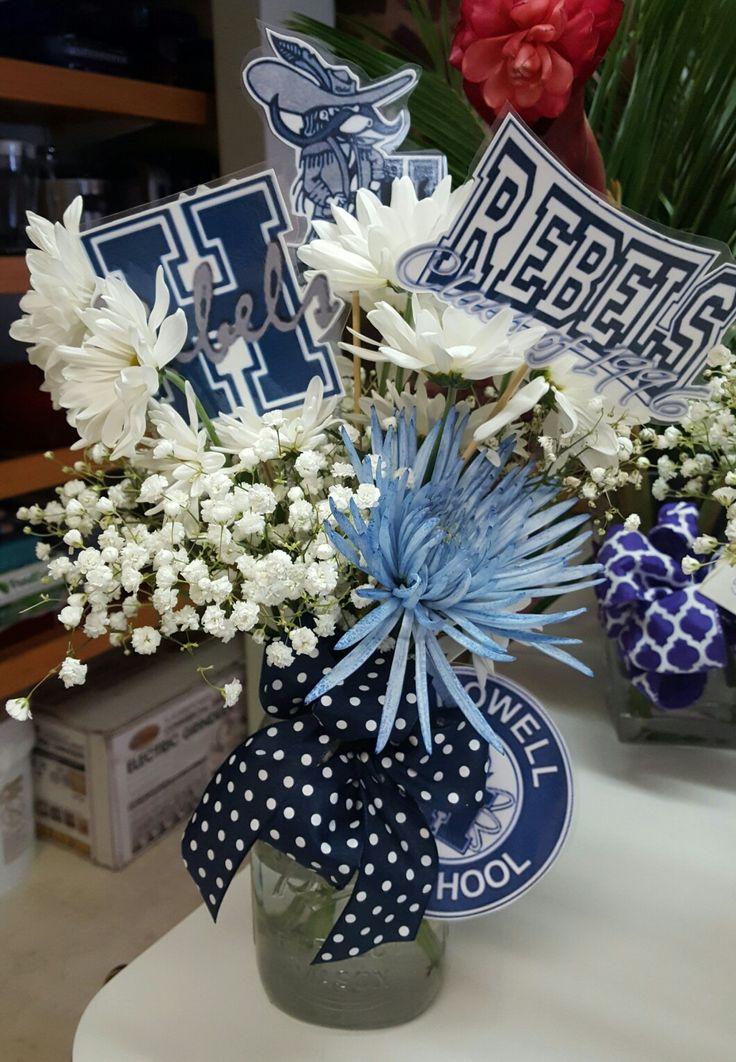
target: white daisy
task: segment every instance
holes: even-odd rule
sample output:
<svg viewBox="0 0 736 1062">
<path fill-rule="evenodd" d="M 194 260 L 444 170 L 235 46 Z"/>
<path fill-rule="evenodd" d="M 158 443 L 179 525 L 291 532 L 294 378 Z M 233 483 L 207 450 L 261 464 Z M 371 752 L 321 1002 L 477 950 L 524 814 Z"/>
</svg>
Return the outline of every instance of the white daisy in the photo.
<svg viewBox="0 0 736 1062">
<path fill-rule="evenodd" d="M 445 177 L 430 196 L 418 200 L 411 178 L 405 176 L 393 181 L 390 205 L 383 204 L 374 193 L 366 189 L 357 191 L 354 215 L 336 205 L 331 206 L 335 223 L 314 220 L 313 225 L 318 237 L 299 249 L 298 256 L 309 268 L 306 272 L 307 280 L 317 273 L 326 273 L 334 293 L 348 300 L 354 291 L 360 291 L 362 309 L 370 309 L 381 300 L 403 307 L 407 296 L 400 288 L 395 268 L 403 253 L 420 245 L 434 242 L 449 229 L 467 200 L 472 188 L 471 181 L 451 192 L 451 177 Z"/>
<path fill-rule="evenodd" d="M 56 351 L 59 347 L 67 345 L 76 346 L 82 342 L 86 330 L 81 314 L 92 305 L 95 290 L 96 278 L 79 237 L 79 224 L 83 200 L 78 196 L 65 211 L 62 223 L 53 223 L 33 213 L 28 213 L 29 224 L 26 231 L 35 248 L 25 254 L 30 274 L 31 288 L 19 302 L 24 315 L 10 326 L 10 337 L 29 345 L 28 355 L 30 363 L 44 370 L 45 380 L 42 389 L 50 393 L 55 408 L 59 408 L 59 390 L 62 384 L 61 363 Z"/>
<path fill-rule="evenodd" d="M 276 452 L 315 450 L 326 443 L 325 430 L 335 423 L 334 414 L 339 402 L 339 398 L 324 399 L 324 385 L 321 379 L 315 375 L 310 381 L 302 406 L 291 409 L 273 411 L 261 417 L 254 411 L 241 407 L 232 414 L 222 414 L 214 420 L 214 426 L 221 443 L 223 453 L 240 454 L 242 450 L 258 448 L 267 439 L 272 439 Z"/>
<path fill-rule="evenodd" d="M 61 346 L 57 353 L 63 364 L 59 401 L 81 437 L 76 449 L 100 442 L 111 450 L 111 460 L 130 455 L 144 434 L 149 400 L 159 390 L 159 373 L 181 350 L 187 335 L 186 317 L 180 308 L 168 318 L 169 294 L 162 271 L 159 267 L 156 278 L 156 298 L 151 314 L 147 315 L 145 305 L 124 281 L 111 277 L 99 282 L 99 298 L 96 305 L 82 314 L 87 335 L 80 346 Z"/>
<path fill-rule="evenodd" d="M 485 442 L 532 410 L 547 396 L 547 403 L 553 405 L 542 424 L 543 436 L 551 441 L 552 448 L 564 461 L 575 455 L 587 468 L 613 466 L 619 461 L 619 437 L 614 425 L 625 416 L 624 412 L 595 392 L 593 378 L 580 373 L 581 362 L 573 355 L 563 355 L 544 367 L 542 371 L 519 389 L 502 408 L 476 429 L 474 435 L 476 442 Z"/>
<path fill-rule="evenodd" d="M 595 379 L 580 372 L 581 362 L 573 355 L 563 355 L 544 368 L 544 374 L 549 382 L 554 407 L 543 423 L 543 433 L 557 441 L 559 451 L 566 451 L 566 456 L 577 456 L 586 468 L 613 466 L 617 463 L 619 452 L 618 434 L 613 425 L 624 416 L 623 412 L 594 391 Z"/>
<path fill-rule="evenodd" d="M 388 361 L 404 369 L 421 372 L 458 383 L 480 380 L 515 370 L 523 363 L 525 352 L 541 339 L 545 330 L 539 327 L 510 331 L 515 317 L 510 309 L 502 309 L 487 321 L 442 302 L 434 294 L 412 295 L 411 304 L 412 325 L 393 307 L 384 301 L 368 314 L 368 319 L 383 337 L 376 347 L 340 344 L 343 349 L 371 361 Z M 371 340 L 361 335 L 364 344 L 372 344 Z"/>
<path fill-rule="evenodd" d="M 382 396 L 375 392 L 361 399 L 361 409 L 366 424 L 370 422 L 371 410 L 374 409 L 384 430 L 390 423 L 394 423 L 397 412 L 405 411 L 407 415 L 414 414 L 418 438 L 426 438 L 430 430 L 445 414 L 447 401 L 445 396 L 441 391 L 430 397 L 423 379 L 419 378 L 400 392 L 390 380 L 386 386 L 386 395 Z M 475 427 L 487 412 L 486 407 L 479 407 L 471 411 L 470 403 L 464 401 L 457 401 L 454 406 L 458 417 L 468 416 L 468 423 L 461 441 L 463 448 L 470 442 Z"/>
<path fill-rule="evenodd" d="M 475 429 L 474 436 L 475 441 L 480 443 L 497 436 L 504 427 L 518 420 L 537 405 L 550 389 L 550 385 L 544 376 L 537 376 L 517 390 L 508 401 Z M 486 414 L 495 407 L 483 407 Z"/>
<path fill-rule="evenodd" d="M 204 489 L 205 478 L 221 469 L 226 459 L 223 453 L 211 449 L 207 431 L 200 426 L 194 391 L 188 380 L 185 385 L 188 421 L 184 419 L 171 405 L 155 401 L 151 403 L 149 418 L 158 438 L 143 440 L 151 450 L 152 460 L 147 461 L 145 455 L 138 463 L 150 468 L 185 490 L 192 497 L 199 497 Z"/>
</svg>

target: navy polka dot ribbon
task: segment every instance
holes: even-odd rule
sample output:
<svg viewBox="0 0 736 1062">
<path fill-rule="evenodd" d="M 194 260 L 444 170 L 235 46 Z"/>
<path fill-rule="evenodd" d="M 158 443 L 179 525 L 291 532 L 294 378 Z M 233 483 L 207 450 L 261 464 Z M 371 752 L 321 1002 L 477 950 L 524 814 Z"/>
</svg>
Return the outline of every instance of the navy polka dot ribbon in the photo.
<svg viewBox="0 0 736 1062">
<path fill-rule="evenodd" d="M 457 709 L 442 709 L 436 717 L 433 756 L 427 755 L 421 742 L 411 693 L 403 695 L 399 718 L 407 738 L 375 754 L 375 736 L 381 712 L 380 699 L 371 690 L 385 690 L 390 662 L 378 655 L 362 671 L 332 691 L 311 711 L 303 706 L 304 696 L 335 659 L 326 651 L 313 658 L 300 657 L 289 670 L 264 666 L 260 691 L 267 714 L 281 717 L 249 738 L 229 756 L 212 779 L 186 829 L 182 844 L 183 859 L 214 919 L 234 875 L 256 839 L 264 841 L 317 872 L 336 889 L 343 889 L 357 874 L 350 899 L 315 958 L 315 962 L 346 960 L 385 942 L 414 939 L 436 881 L 438 857 L 429 822 L 432 813 L 477 809 L 483 804 L 490 751 Z"/>
<path fill-rule="evenodd" d="M 638 531 L 626 531 L 619 523 L 609 531 L 597 557 L 602 566 L 604 579 L 597 588 L 602 618 L 608 636 L 614 638 L 632 684 L 658 707 L 666 709 L 684 708 L 694 703 L 704 691 L 708 671 L 725 667 L 727 656 L 727 634 L 733 641 L 733 630 L 717 605 L 699 592 L 698 586 L 705 574 L 705 569 L 688 576 L 682 571 L 681 561 L 690 551 L 698 530 L 698 508 L 690 501 L 664 504 L 648 537 Z"/>
</svg>

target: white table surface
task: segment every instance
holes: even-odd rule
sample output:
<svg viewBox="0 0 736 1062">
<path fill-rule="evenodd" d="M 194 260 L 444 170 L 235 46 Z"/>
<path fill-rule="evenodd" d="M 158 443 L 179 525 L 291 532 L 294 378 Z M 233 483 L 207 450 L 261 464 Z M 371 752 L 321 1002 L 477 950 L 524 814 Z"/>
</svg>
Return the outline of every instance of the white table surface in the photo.
<svg viewBox="0 0 736 1062">
<path fill-rule="evenodd" d="M 598 667 L 599 678 L 590 681 L 528 652 L 508 673 L 544 700 L 568 743 L 576 785 L 576 807 L 570 838 L 557 863 L 538 885 L 516 903 L 491 915 L 451 925 L 447 982 L 435 1005 L 415 1022 L 391 1030 L 351 1033 L 314 1027 L 285 1016 L 270 1005 L 259 983 L 252 943 L 248 873 L 237 876 L 215 927 L 202 906 L 145 952 L 92 999 L 79 1025 L 74 1046 L 74 1062 L 366 1062 L 482 1062 L 735 1062 L 736 1051 L 736 752 L 619 745 L 603 708 L 600 640 L 594 637 L 580 654 Z"/>
</svg>

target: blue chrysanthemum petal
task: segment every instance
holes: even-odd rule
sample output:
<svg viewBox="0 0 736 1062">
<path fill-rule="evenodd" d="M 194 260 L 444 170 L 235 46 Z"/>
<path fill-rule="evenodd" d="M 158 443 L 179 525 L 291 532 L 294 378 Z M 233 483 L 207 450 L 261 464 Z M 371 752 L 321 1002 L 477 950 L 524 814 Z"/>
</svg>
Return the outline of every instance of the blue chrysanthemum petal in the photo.
<svg viewBox="0 0 736 1062">
<path fill-rule="evenodd" d="M 427 670 L 444 697 L 450 695 L 481 735 L 499 748 L 492 729 L 459 683 L 436 637 L 439 633 L 489 661 L 514 659 L 501 646 L 506 639 L 529 645 L 588 674 L 588 669 L 560 647 L 575 641 L 543 633 L 545 627 L 576 615 L 580 610 L 535 615 L 518 611 L 529 599 L 555 596 L 595 584 L 600 568 L 596 564 L 571 564 L 589 537 L 585 514 L 566 515 L 574 504 L 572 497 L 559 500 L 559 486 L 541 479 L 532 465 L 508 467 L 515 440 L 502 442 L 499 465 L 493 466 L 481 453 L 466 463 L 460 452 L 466 422 L 453 408 L 417 447 L 415 415 L 397 414 L 393 425 L 383 432 L 374 409 L 371 418 L 372 455 L 362 459 L 347 438 L 346 448 L 360 481 L 374 483 L 381 493 L 377 505 L 364 517 L 352 502 L 348 513 L 341 513 L 332 505 L 332 526 L 324 526 L 329 540 L 351 565 L 365 573 L 376 587 L 359 591 L 376 605 L 338 642 L 338 648 L 350 650 L 307 696 L 309 703 L 362 667 L 401 620 L 379 731 L 379 747 L 391 738 L 412 645 L 418 714 L 423 741 L 431 748 L 431 715 Z"/>
</svg>

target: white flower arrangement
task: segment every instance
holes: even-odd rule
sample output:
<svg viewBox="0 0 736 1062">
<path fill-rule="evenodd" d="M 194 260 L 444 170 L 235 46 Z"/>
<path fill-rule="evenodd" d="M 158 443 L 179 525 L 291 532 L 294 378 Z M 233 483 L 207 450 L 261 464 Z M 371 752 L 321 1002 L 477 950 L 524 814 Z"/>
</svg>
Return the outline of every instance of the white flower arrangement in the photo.
<svg viewBox="0 0 736 1062">
<path fill-rule="evenodd" d="M 63 226 L 32 218 L 28 233 L 39 249 L 29 252 L 32 287 L 12 335 L 30 345 L 30 356 L 45 371 L 45 385 L 80 435 L 77 447 L 87 451 L 51 504 L 22 511 L 53 579 L 64 581 L 68 593 L 58 616 L 61 625 L 142 655 L 154 654 L 166 639 L 190 650 L 206 635 L 227 641 L 244 632 L 265 645 L 268 664 L 283 668 L 371 616 L 379 581 L 364 556 L 335 536 L 338 529 L 378 526 L 388 504 L 376 431 L 414 432 L 417 440 L 442 437 L 447 421 L 469 470 L 479 449 L 497 471 L 526 464 L 551 496 L 596 507 L 609 490 L 641 479 L 641 445 L 631 417 L 599 400 L 568 358 L 542 370 L 531 370 L 524 357 L 544 329 L 518 327 L 510 310 L 481 321 L 430 296 L 411 296 L 399 287 L 395 266 L 403 251 L 445 230 L 469 196 L 469 185 L 452 192 L 447 179 L 430 198 L 418 201 L 408 180 L 396 180 L 389 206 L 364 190 L 358 193 L 355 217 L 335 206 L 335 223 L 317 222 L 318 237 L 298 252 L 309 268 L 324 271 L 334 291 L 363 305 L 380 338 L 372 343 L 356 328 L 344 348 L 354 359 L 345 368 L 348 396 L 325 401 L 322 381 L 313 378 L 301 407 L 258 414 L 246 408 L 208 418 L 193 388 L 170 368 L 187 339 L 183 311 L 172 312 L 161 270 L 150 312 L 122 279 L 92 277 L 78 235 L 79 202 L 68 209 Z M 442 643 L 449 660 L 471 646 L 481 675 L 512 635 L 494 633 L 481 643 L 447 626 Z M 70 654 L 57 671 L 66 687 L 84 683 L 87 668 Z M 164 380 L 184 393 L 184 414 L 159 398 Z M 509 598 L 509 614 L 529 604 L 524 590 Z M 241 691 L 235 679 L 220 691 L 229 704 Z M 8 704 L 18 718 L 31 710 L 23 697 Z M 414 470 L 397 468 L 412 490 Z"/>
</svg>

